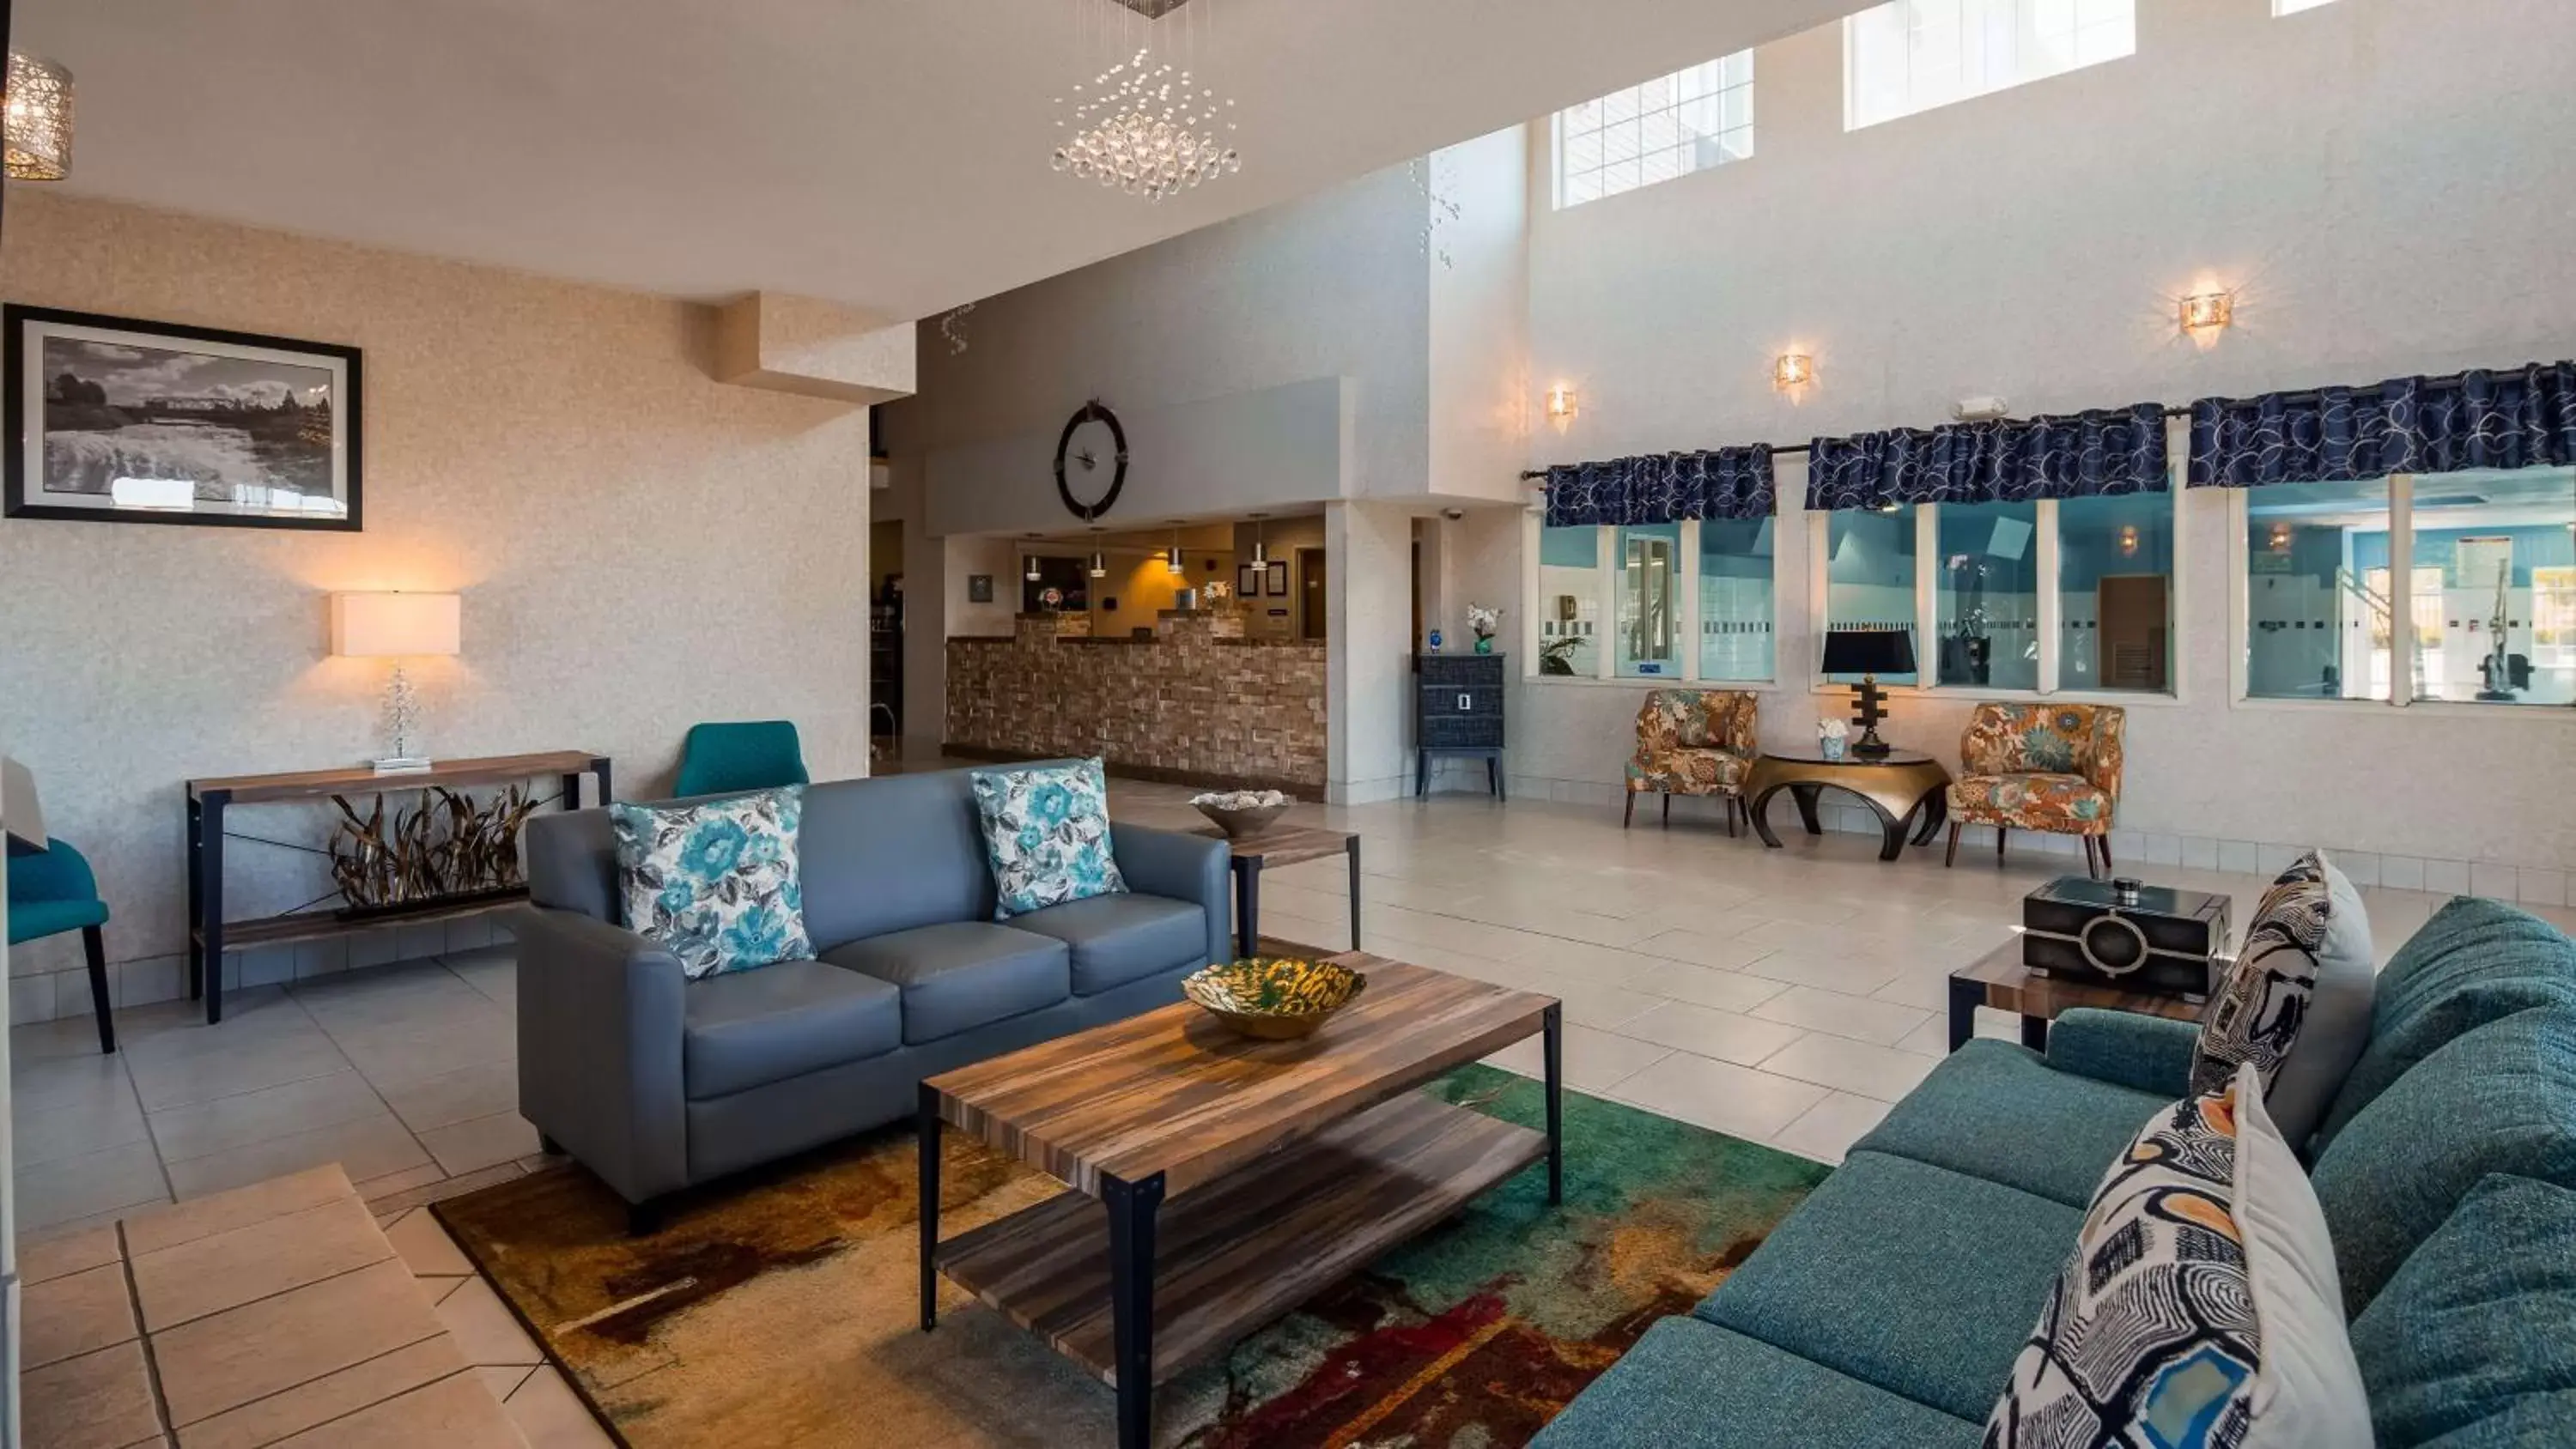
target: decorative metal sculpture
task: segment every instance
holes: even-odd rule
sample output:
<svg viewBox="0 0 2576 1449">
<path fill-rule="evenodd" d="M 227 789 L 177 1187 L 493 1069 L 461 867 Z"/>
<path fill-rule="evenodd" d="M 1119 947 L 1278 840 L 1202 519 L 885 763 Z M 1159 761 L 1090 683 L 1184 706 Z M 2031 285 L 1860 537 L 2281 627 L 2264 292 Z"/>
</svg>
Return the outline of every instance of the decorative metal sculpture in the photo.
<svg viewBox="0 0 2576 1449">
<path fill-rule="evenodd" d="M 379 793 L 363 818 L 346 797 L 332 796 L 344 818 L 329 846 L 334 883 L 351 909 L 364 910 L 513 890 L 524 882 L 517 845 L 520 829 L 536 803 L 526 787 L 513 785 L 484 805 L 442 786 L 425 790 L 412 808 L 397 810 L 388 824 L 385 797 Z"/>
</svg>

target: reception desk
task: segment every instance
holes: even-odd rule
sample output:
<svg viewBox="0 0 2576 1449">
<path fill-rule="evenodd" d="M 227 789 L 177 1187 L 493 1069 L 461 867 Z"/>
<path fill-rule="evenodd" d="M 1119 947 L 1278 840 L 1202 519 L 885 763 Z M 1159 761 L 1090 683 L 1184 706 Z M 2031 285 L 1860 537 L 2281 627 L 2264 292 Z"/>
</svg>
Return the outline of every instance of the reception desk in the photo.
<svg viewBox="0 0 2576 1449">
<path fill-rule="evenodd" d="M 1020 614 L 1012 637 L 960 637 L 947 640 L 945 740 L 953 754 L 1000 758 L 1103 756 L 1113 770 L 1137 776 L 1216 786 L 1271 787 L 1319 799 L 1326 779 L 1326 650 L 1322 644 L 1249 640 L 1240 614 L 1168 610 L 1149 637 L 1088 638 L 1085 615 Z"/>
</svg>

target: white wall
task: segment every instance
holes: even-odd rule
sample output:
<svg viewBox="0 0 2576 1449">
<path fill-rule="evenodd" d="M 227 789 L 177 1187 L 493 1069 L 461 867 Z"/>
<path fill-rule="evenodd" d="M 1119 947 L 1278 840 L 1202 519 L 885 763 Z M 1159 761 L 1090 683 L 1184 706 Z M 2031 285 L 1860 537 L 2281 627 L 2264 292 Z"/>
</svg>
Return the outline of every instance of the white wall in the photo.
<svg viewBox="0 0 2576 1449">
<path fill-rule="evenodd" d="M 2352 0 L 2276 21 L 2262 0 L 2164 0 L 2142 7 L 2136 57 L 1858 132 L 1840 130 L 1840 30 L 1830 26 L 1759 50 L 1756 158 L 1559 213 L 1539 204 L 1531 228 L 1531 397 L 1559 380 L 1578 387 L 1583 411 L 1566 436 L 1537 432 L 1532 464 L 1944 421 L 1956 397 L 1999 392 L 2020 412 L 2162 401 L 2563 357 L 2576 347 L 2576 148 L 2558 145 L 2576 10 L 2547 0 L 2489 0 L 2473 26 L 2440 0 Z M 2563 712 L 2237 706 L 2229 700 L 2228 500 L 2213 491 L 2188 500 L 2181 563 L 2181 701 L 2133 708 L 2123 826 L 2165 841 L 2309 842 L 2444 861 L 2519 865 L 2532 898 L 2549 899 L 2576 860 L 2576 719 Z M 1513 768 L 1529 789 L 1606 799 L 1631 745 L 1637 687 L 1532 682 L 1516 693 Z M 1803 467 L 1781 468 L 1780 670 L 1796 684 L 1764 696 L 1766 737 L 1800 739 L 1844 697 L 1811 694 Z M 2213 285 L 2238 289 L 2237 326 L 2205 350 L 2177 334 L 2175 298 Z M 1911 699 L 1898 702 L 1891 733 L 1899 742 L 1953 751 L 1965 704 Z M 1769 359 L 1791 349 L 1816 355 L 1820 382 L 1796 402 L 1770 389 Z M 1540 198 L 1548 158 L 1543 132 L 1531 151 Z"/>
<path fill-rule="evenodd" d="M 1050 464 L 1064 421 L 1088 398 L 1106 402 L 1128 428 L 1132 458 L 1127 485 L 1104 528 L 1153 527 L 1170 518 L 1329 510 L 1330 629 L 1336 671 L 1328 707 L 1335 726 L 1331 779 L 1337 800 L 1392 793 L 1405 771 L 1400 669 L 1411 646 L 1407 578 L 1412 519 L 1451 503 L 1491 506 L 1518 500 L 1526 384 L 1526 141 L 1516 128 L 1446 151 L 1419 172 L 1405 166 L 980 302 L 953 325 L 967 346 L 955 352 L 939 328 L 925 328 L 919 396 L 888 407 L 884 435 L 896 469 L 885 510 L 905 516 L 907 564 L 941 536 L 1063 531 L 1079 526 L 1058 501 Z M 916 567 L 908 583 L 906 736 L 935 741 L 944 671 L 936 640 L 970 630 L 923 607 L 963 590 L 952 580 L 927 593 Z M 1434 190 L 1461 207 L 1428 238 Z M 1272 538 L 1273 558 L 1289 557 L 1284 531 Z"/>
<path fill-rule="evenodd" d="M 1421 194 L 1401 167 L 1358 179 L 1311 198 L 1195 232 L 980 302 L 955 325 L 968 344 L 961 354 L 926 332 L 919 395 L 890 409 L 906 417 L 901 446 L 933 459 L 936 488 L 976 498 L 931 498 L 928 509 L 940 530 L 1063 528 L 1073 521 L 1057 500 L 1049 465 L 1063 422 L 1087 400 L 1098 398 L 1124 417 L 1265 394 L 1294 385 L 1345 386 L 1350 394 L 1351 472 L 1338 488 L 1317 490 L 1304 475 L 1249 490 L 1224 477 L 1170 478 L 1156 508 L 1171 509 L 1192 486 L 1223 493 L 1221 508 L 1298 503 L 1363 492 L 1420 490 L 1428 467 L 1425 429 L 1430 285 L 1420 249 Z M 1276 450 L 1274 410 L 1238 403 L 1246 411 L 1245 457 Z M 1160 522 L 1146 505 L 1126 500 L 1103 522 L 1113 527 Z M 1034 464 L 1022 447 L 976 467 L 978 448 L 1042 437 Z M 1145 475 L 1160 463 L 1140 453 L 1129 487 L 1151 492 Z"/>
<path fill-rule="evenodd" d="M 844 403 L 721 385 L 709 377 L 712 314 L 687 304 L 21 189 L 12 192 L 0 273 L 11 301 L 357 345 L 365 350 L 364 531 L 347 533 L 27 520 L 0 521 L 0 739 L 37 774 L 50 825 L 91 855 L 113 918 L 104 935 L 126 1003 L 173 993 L 185 928 L 182 782 L 193 777 L 348 766 L 383 752 L 380 662 L 328 657 L 325 600 L 332 590 L 415 588 L 463 593 L 462 657 L 415 668 L 425 696 L 427 750 L 449 757 L 580 747 L 613 755 L 620 794 L 637 799 L 668 785 L 684 731 L 697 720 L 792 718 L 817 779 L 866 773 L 868 492 L 866 410 Z M 230 909 L 241 917 L 292 908 L 330 889 L 316 858 L 244 843 L 230 851 Z M 34 973 L 56 973 L 70 1008 L 86 1011 L 76 936 L 14 952 L 13 1012 L 46 1016 Z M 318 844 L 325 822 L 242 810 L 236 829 Z M 262 968 L 347 965 L 346 949 L 323 942 Z"/>
<path fill-rule="evenodd" d="M 1435 153 L 1424 164 L 1429 235 L 1428 491 L 1451 498 L 1517 502 L 1524 491 L 1517 475 L 1528 446 L 1528 133 L 1517 127 Z"/>
</svg>

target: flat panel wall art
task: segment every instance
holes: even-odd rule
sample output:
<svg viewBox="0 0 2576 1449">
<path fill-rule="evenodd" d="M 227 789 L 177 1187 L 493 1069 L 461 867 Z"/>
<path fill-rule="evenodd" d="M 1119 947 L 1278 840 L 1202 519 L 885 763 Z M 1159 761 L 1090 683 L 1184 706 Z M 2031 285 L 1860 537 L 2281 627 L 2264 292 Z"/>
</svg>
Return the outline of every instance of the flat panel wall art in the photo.
<svg viewBox="0 0 2576 1449">
<path fill-rule="evenodd" d="M 361 527 L 360 456 L 361 353 L 352 347 L 15 305 L 5 308 L 5 516 L 355 531 Z"/>
</svg>

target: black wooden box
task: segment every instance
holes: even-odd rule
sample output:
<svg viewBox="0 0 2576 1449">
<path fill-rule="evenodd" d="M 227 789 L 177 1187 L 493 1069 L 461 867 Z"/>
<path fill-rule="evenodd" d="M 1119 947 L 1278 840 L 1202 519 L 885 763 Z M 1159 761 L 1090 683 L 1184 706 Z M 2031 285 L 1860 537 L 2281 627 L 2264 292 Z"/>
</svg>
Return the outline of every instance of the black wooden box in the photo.
<svg viewBox="0 0 2576 1449">
<path fill-rule="evenodd" d="M 2024 905 L 2023 961 L 2036 975 L 2196 1000 L 2205 999 L 2214 984 L 2217 959 L 2226 952 L 2229 940 L 2229 897 L 2148 886 L 2130 880 L 2104 881 L 2068 876 L 2028 895 Z"/>
</svg>

